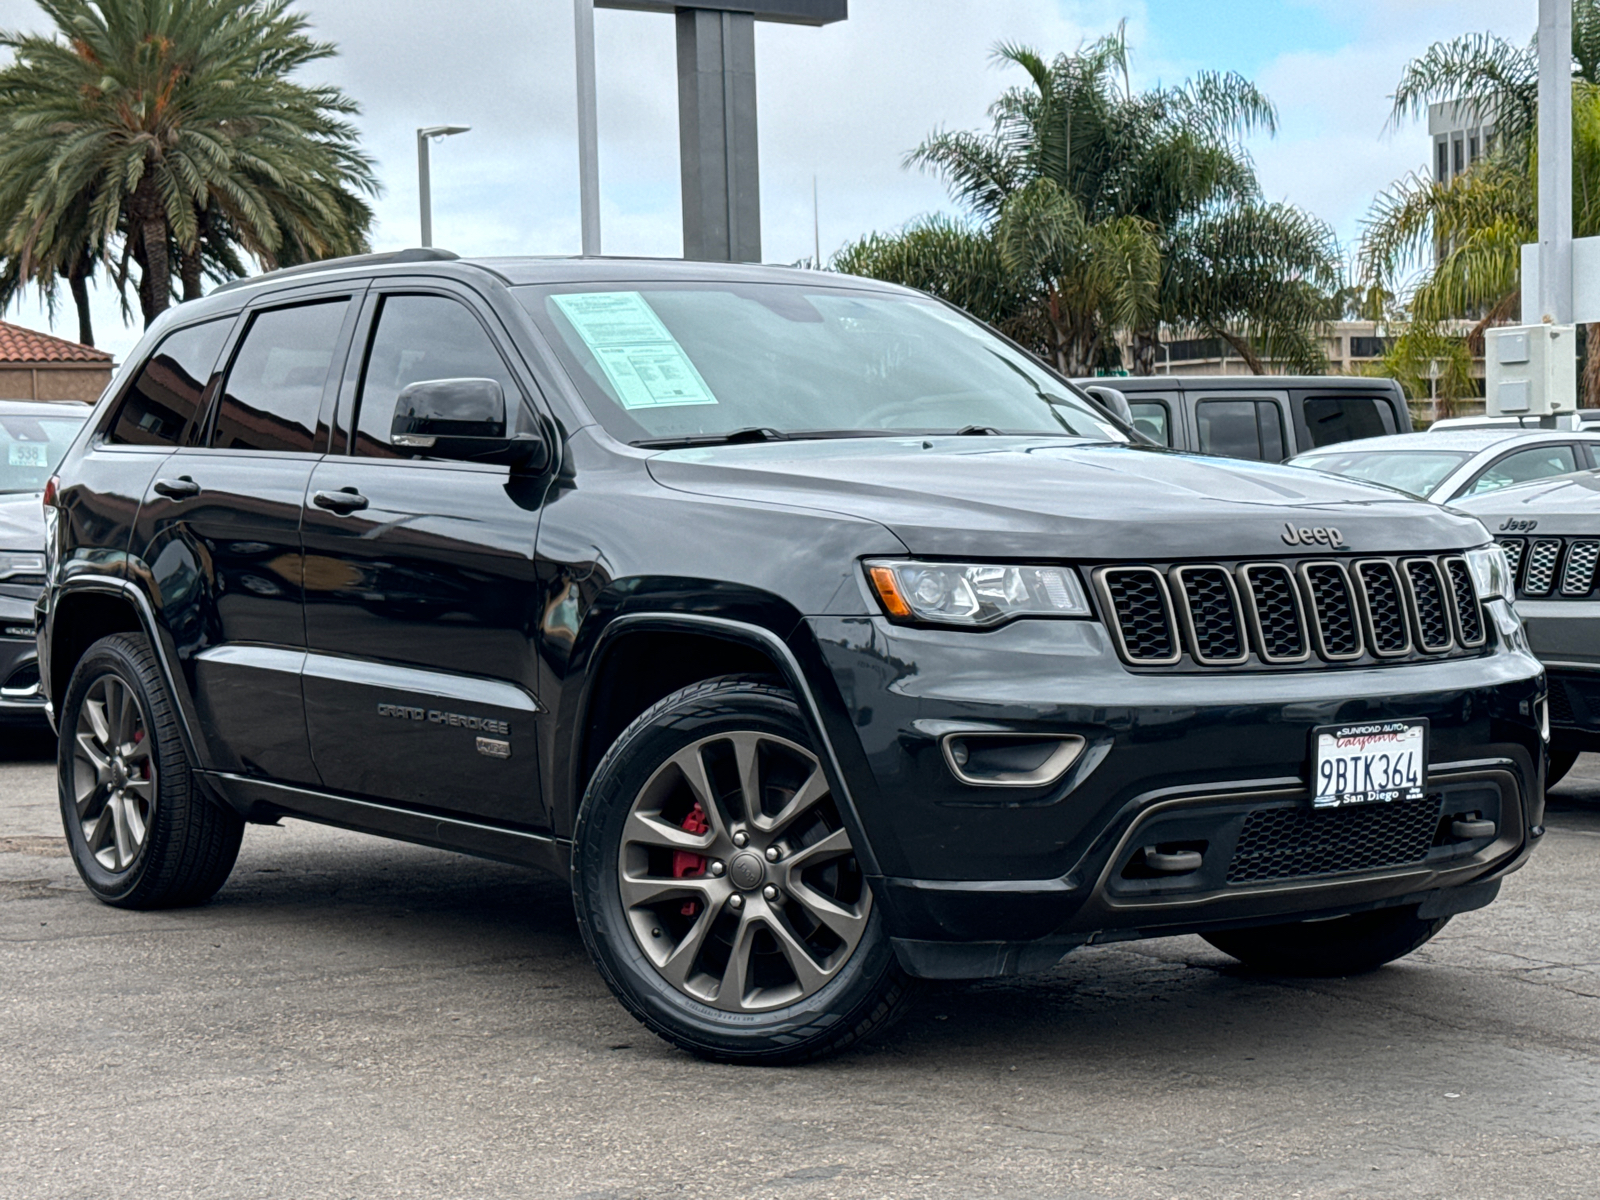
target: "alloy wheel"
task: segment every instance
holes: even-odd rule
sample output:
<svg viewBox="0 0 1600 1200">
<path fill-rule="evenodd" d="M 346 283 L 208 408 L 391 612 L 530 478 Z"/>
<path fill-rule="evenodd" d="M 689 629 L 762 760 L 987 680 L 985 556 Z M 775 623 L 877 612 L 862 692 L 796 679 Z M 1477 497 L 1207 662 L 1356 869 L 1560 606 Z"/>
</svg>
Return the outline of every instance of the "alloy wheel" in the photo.
<svg viewBox="0 0 1600 1200">
<path fill-rule="evenodd" d="M 622 904 L 636 941 L 664 980 L 692 999 L 727 1012 L 764 1012 L 808 998 L 835 977 L 859 945 L 867 926 L 872 899 L 817 757 L 804 747 L 774 734 L 740 731 L 703 738 L 677 752 L 652 774 L 633 802 L 621 835 L 618 880 Z"/>
<path fill-rule="evenodd" d="M 103 868 L 116 874 L 125 871 L 133 864 L 149 836 L 155 808 L 155 773 L 146 719 L 136 695 L 120 677 L 106 673 L 90 684 L 79 712 L 74 738 L 73 784 L 77 818 L 88 850 Z"/>
</svg>

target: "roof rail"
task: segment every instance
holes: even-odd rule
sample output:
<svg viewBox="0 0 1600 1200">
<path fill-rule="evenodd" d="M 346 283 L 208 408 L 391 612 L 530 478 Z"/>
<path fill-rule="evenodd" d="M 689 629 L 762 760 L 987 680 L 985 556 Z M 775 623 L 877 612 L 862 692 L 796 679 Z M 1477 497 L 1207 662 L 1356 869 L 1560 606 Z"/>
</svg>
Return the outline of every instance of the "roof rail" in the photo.
<svg viewBox="0 0 1600 1200">
<path fill-rule="evenodd" d="M 356 255 L 310 262 L 230 281 L 214 288 L 210 294 L 215 294 L 266 281 L 307 274 L 352 267 L 457 260 L 459 255 L 446 249 L 416 247 L 394 251 Z"/>
</svg>

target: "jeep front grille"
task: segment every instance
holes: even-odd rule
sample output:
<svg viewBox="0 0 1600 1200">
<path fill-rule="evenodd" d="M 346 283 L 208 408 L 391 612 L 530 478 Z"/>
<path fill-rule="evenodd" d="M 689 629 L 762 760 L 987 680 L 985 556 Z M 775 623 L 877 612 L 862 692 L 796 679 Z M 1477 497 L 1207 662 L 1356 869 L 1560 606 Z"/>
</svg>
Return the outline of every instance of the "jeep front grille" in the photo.
<svg viewBox="0 0 1600 1200">
<path fill-rule="evenodd" d="M 1151 568 L 1106 568 L 1099 577 L 1115 616 L 1119 643 L 1127 661 L 1143 665 L 1164 665 L 1178 662 L 1179 653 L 1167 587 L 1162 574 Z"/>
<path fill-rule="evenodd" d="M 1356 614 L 1356 604 L 1349 577 L 1343 565 L 1335 562 L 1304 564 L 1300 570 L 1309 591 L 1313 616 L 1312 629 L 1317 638 L 1319 654 L 1329 661 L 1346 661 L 1363 657 L 1363 644 Z"/>
<path fill-rule="evenodd" d="M 1487 642 L 1487 627 L 1466 561 L 1459 555 L 1368 558 L 1351 563 L 1336 560 L 1103 566 L 1092 573 L 1123 661 L 1134 667 L 1285 667 L 1317 658 L 1330 663 L 1372 665 L 1378 662 L 1420 661 L 1475 652 Z"/>
<path fill-rule="evenodd" d="M 1360 597 L 1369 649 L 1381 657 L 1392 657 L 1406 654 L 1412 649 L 1412 642 L 1395 564 L 1387 560 L 1367 560 L 1356 564 L 1354 572 Z"/>
<path fill-rule="evenodd" d="M 1279 563 L 1248 564 L 1241 569 L 1246 604 L 1250 612 L 1258 651 L 1266 661 L 1278 663 L 1304 661 L 1309 655 L 1301 597 L 1292 572 L 1284 565 Z"/>
<path fill-rule="evenodd" d="M 1499 543 L 1506 553 L 1519 597 L 1531 599 L 1586 599 L 1595 595 L 1597 582 L 1597 568 L 1600 564 L 1600 541 L 1593 538 L 1501 538 Z"/>
<path fill-rule="evenodd" d="M 1476 601 L 1470 569 L 1465 559 L 1461 557 L 1449 557 L 1443 560 L 1450 586 L 1454 613 L 1456 621 L 1455 632 L 1458 642 L 1466 648 L 1482 647 L 1486 639 L 1485 628 L 1480 609 Z"/>
</svg>

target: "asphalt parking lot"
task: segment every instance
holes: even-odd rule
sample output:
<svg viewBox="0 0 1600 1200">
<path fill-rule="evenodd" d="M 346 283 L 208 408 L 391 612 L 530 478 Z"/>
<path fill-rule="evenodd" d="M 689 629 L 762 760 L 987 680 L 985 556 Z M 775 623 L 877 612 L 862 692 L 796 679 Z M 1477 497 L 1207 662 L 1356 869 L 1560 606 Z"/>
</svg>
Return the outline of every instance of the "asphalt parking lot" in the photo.
<svg viewBox="0 0 1600 1200">
<path fill-rule="evenodd" d="M 1587 758 L 1553 797 L 1546 844 L 1490 910 L 1464 915 L 1414 957 L 1366 978 L 1302 983 L 1249 976 L 1196 938 L 1087 949 L 1042 978 L 929 989 L 906 1020 L 866 1049 L 816 1066 L 779 1071 L 706 1065 L 662 1045 L 617 1007 L 586 960 L 562 884 L 514 868 L 296 823 L 249 830 L 234 877 L 208 907 L 144 915 L 100 907 L 82 889 L 60 842 L 47 745 L 8 738 L 0 776 L 0 1197 L 719 1197 L 1594 1197 L 1600 1175 L 1600 757 Z"/>
</svg>

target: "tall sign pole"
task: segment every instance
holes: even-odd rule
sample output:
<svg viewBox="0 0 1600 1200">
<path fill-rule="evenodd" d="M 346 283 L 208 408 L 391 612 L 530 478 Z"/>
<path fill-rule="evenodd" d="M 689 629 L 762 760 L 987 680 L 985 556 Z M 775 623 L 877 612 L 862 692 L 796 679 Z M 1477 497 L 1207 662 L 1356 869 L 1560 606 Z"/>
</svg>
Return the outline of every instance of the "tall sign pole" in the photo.
<svg viewBox="0 0 1600 1200">
<path fill-rule="evenodd" d="M 601 254 L 598 165 L 597 119 L 594 24 L 594 0 L 574 0 L 581 223 L 582 255 L 591 256 Z"/>
<path fill-rule="evenodd" d="M 1572 217 L 1572 21 L 1571 0 L 1540 0 L 1538 32 L 1539 79 L 1538 152 L 1538 313 L 1523 313 L 1525 323 L 1545 322 L 1563 326 L 1573 322 Z"/>
<path fill-rule="evenodd" d="M 677 43 L 679 122 L 685 258 L 714 261 L 760 261 L 761 251 L 754 33 L 757 20 L 819 26 L 847 19 L 847 0 L 591 0 L 597 6 L 674 14 Z"/>
</svg>

